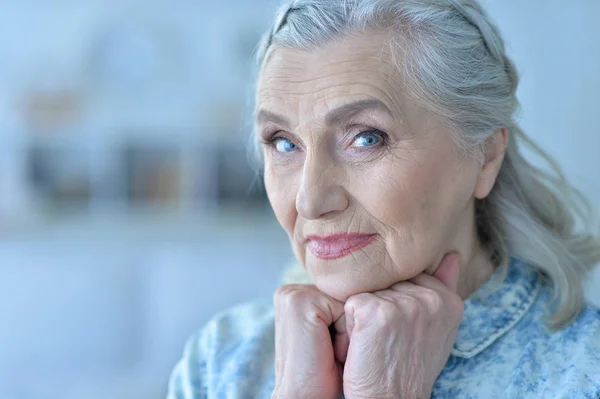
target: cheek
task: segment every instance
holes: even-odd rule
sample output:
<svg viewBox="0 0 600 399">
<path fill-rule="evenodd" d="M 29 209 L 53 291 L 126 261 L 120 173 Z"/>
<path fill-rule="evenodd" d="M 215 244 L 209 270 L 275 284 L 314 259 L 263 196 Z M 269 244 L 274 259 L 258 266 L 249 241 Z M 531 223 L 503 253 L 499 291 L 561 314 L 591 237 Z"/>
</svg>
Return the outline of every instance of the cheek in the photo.
<svg viewBox="0 0 600 399">
<path fill-rule="evenodd" d="M 274 172 L 274 168 L 270 167 L 267 161 L 265 165 L 265 173 L 264 177 L 265 187 L 269 201 L 278 221 L 291 238 L 292 237 L 297 213 L 295 204 L 296 200 L 297 186 L 293 173 L 278 172 Z"/>
<path fill-rule="evenodd" d="M 430 197 L 435 197 L 435 190 L 439 186 L 436 176 L 432 175 L 431 167 L 406 160 L 401 160 L 394 164 L 389 164 L 372 171 L 371 175 L 379 176 L 375 179 L 366 179 L 359 184 L 356 190 L 362 204 L 373 217 L 391 229 L 400 229 L 409 227 L 413 221 L 421 220 L 428 214 L 431 207 Z"/>
<path fill-rule="evenodd" d="M 441 153 L 419 158 L 406 158 L 387 165 L 375 173 L 382 178 L 372 180 L 356 190 L 364 207 L 379 223 L 386 241 L 387 250 L 393 264 L 402 266 L 403 272 L 414 274 L 421 272 L 423 265 L 428 265 L 451 239 L 450 234 L 458 222 L 464 202 L 468 201 L 468 176 L 463 180 L 452 154 Z"/>
</svg>

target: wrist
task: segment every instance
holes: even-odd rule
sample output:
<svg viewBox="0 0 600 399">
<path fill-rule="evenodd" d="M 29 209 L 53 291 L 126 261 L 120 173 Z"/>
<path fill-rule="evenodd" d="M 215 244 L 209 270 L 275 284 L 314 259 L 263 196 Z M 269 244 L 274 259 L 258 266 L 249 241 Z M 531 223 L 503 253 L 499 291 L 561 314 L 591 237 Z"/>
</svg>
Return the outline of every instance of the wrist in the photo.
<svg viewBox="0 0 600 399">
<path fill-rule="evenodd" d="M 423 389 L 417 392 L 415 391 L 410 391 L 402 393 L 394 393 L 390 394 L 378 393 L 376 396 L 372 395 L 350 394 L 345 395 L 345 399 L 372 399 L 375 397 L 379 399 L 399 399 L 397 398 L 406 399 L 429 399 L 431 396 L 433 390 Z"/>
<path fill-rule="evenodd" d="M 312 393 L 301 392 L 297 390 L 292 391 L 288 390 L 278 389 L 276 388 L 271 395 L 271 399 L 332 399 L 342 399 L 343 397 L 341 394 L 332 396 L 328 395 L 324 397 L 322 392 Z"/>
</svg>

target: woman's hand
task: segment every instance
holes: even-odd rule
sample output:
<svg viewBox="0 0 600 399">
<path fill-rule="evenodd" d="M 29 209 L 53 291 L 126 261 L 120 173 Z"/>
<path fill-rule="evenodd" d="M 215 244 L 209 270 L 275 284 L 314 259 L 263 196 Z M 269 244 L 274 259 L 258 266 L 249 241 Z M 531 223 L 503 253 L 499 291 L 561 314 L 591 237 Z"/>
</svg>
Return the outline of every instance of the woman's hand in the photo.
<svg viewBox="0 0 600 399">
<path fill-rule="evenodd" d="M 287 399 L 302 398 L 339 399 L 342 393 L 342 366 L 335 358 L 329 326 L 337 322 L 344 313 L 344 304 L 319 291 L 316 287 L 309 285 L 287 285 L 280 288 L 275 295 L 276 359 L 276 385 L 272 398 L 283 398 Z M 336 341 L 345 337 L 345 330 L 336 334 Z"/>
<path fill-rule="evenodd" d="M 409 281 L 398 283 L 386 290 L 373 293 L 358 294 L 349 298 L 345 305 L 345 316 L 337 322 L 336 330 L 346 328 L 347 335 L 340 335 L 341 342 L 337 343 L 341 350 L 335 354 L 338 360 L 345 363 L 343 375 L 343 389 L 346 399 L 379 398 L 429 398 L 435 381 L 448 360 L 463 313 L 463 301 L 457 293 L 459 274 L 459 254 L 450 254 L 443 260 L 434 276 L 422 274 Z"/>
</svg>

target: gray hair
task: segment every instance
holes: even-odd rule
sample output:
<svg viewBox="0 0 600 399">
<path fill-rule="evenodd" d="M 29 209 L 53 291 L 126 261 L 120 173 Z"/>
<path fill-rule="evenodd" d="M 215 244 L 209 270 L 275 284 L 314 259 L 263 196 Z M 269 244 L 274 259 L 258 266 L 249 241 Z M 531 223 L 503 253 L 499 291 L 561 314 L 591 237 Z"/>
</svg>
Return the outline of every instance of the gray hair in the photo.
<svg viewBox="0 0 600 399">
<path fill-rule="evenodd" d="M 551 281 L 553 288 L 552 313 L 548 321 L 552 327 L 559 328 L 574 318 L 583 306 L 582 279 L 600 260 L 600 239 L 590 231 L 594 213 L 579 191 L 570 185 L 554 160 L 527 137 L 514 119 L 519 106 L 516 94 L 519 78 L 515 67 L 506 54 L 504 43 L 498 31 L 480 5 L 475 0 L 296 0 L 282 7 L 277 14 L 273 26 L 262 39 L 257 52 L 259 73 L 276 46 L 306 50 L 310 50 L 341 37 L 379 28 L 390 33 L 389 47 L 393 55 L 402 52 L 402 63 L 395 62 L 413 99 L 442 118 L 452 130 L 455 141 L 464 152 L 481 158 L 486 141 L 498 128 L 505 128 L 511 133 L 506 155 L 494 188 L 487 198 L 476 201 L 476 216 L 479 240 L 496 266 L 505 266 L 511 256 L 532 265 Z M 525 144 L 548 165 L 549 171 L 538 168 L 526 160 L 519 148 Z"/>
</svg>

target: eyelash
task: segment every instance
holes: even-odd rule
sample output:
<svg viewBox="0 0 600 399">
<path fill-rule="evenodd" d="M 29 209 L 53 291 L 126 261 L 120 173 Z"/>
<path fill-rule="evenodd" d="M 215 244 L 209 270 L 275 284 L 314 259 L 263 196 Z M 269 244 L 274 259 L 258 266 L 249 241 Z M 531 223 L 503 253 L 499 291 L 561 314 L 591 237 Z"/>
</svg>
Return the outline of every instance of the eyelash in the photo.
<svg viewBox="0 0 600 399">
<path fill-rule="evenodd" d="M 360 137 L 370 135 L 375 135 L 380 137 L 382 142 L 377 145 L 371 146 L 366 148 L 378 148 L 383 146 L 387 146 L 389 143 L 389 137 L 386 133 L 381 131 L 377 129 L 369 129 L 364 131 L 363 131 L 358 134 L 354 137 L 352 142 L 353 142 Z"/>
<path fill-rule="evenodd" d="M 261 140 L 262 144 L 272 146 L 274 146 L 277 141 L 281 139 L 287 139 L 287 138 L 280 136 L 278 136 L 276 132 L 272 136 L 266 139 L 263 139 Z"/>
<path fill-rule="evenodd" d="M 359 133 L 355 135 L 352 141 L 353 142 L 358 138 L 362 136 L 369 135 L 377 135 L 381 137 L 381 142 L 379 145 L 375 145 L 371 147 L 366 147 L 370 149 L 389 145 L 389 136 L 384 132 L 377 129 L 369 129 Z M 270 137 L 266 139 L 261 140 L 262 144 L 275 148 L 277 141 L 282 140 L 286 140 L 293 141 L 285 137 L 277 135 L 278 131 Z"/>
</svg>

